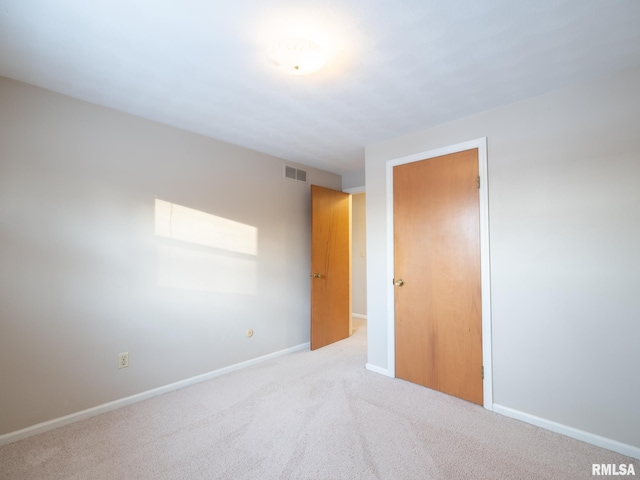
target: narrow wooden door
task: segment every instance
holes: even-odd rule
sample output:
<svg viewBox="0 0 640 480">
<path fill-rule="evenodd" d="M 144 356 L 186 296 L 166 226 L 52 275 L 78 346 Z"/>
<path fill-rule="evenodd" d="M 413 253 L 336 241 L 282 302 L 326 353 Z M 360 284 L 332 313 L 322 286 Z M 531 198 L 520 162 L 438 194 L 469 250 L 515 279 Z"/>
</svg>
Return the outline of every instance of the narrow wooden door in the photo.
<svg viewBox="0 0 640 480">
<path fill-rule="evenodd" d="M 351 325 L 351 198 L 349 194 L 313 185 L 311 189 L 312 218 L 311 228 L 311 349 L 313 350 L 346 338 L 350 335 Z"/>
<path fill-rule="evenodd" d="M 394 167 L 393 176 L 394 213 L 395 333 L 396 376 L 421 385 L 479 404 L 483 403 L 480 250 L 478 168 L 478 150 L 474 149 Z"/>
</svg>

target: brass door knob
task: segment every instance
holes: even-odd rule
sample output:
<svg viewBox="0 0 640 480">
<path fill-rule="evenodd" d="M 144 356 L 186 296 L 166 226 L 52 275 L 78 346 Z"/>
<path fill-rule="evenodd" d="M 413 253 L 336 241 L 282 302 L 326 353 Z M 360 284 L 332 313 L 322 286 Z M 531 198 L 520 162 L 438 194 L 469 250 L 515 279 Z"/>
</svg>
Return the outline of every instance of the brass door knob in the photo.
<svg viewBox="0 0 640 480">
<path fill-rule="evenodd" d="M 321 274 L 319 273 L 314 273 L 310 274 L 310 277 L 315 278 L 320 278 L 321 276 Z"/>
<path fill-rule="evenodd" d="M 399 280 L 394 280 L 393 285 L 394 283 L 394 286 L 400 287 L 404 285 L 404 281 L 401 279 L 397 279 Z"/>
</svg>

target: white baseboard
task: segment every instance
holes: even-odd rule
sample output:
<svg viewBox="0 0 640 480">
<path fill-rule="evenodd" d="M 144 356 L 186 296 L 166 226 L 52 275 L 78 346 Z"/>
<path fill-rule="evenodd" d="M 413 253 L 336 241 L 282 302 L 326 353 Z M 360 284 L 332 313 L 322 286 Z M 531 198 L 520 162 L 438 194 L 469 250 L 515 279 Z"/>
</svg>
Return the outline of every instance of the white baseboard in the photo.
<svg viewBox="0 0 640 480">
<path fill-rule="evenodd" d="M 38 424 L 16 431 L 0 435 L 0 446 L 7 444 L 66 425 L 126 406 L 201 382 L 272 359 L 300 351 L 309 350 L 311 344 L 307 342 L 303 344 L 269 354 L 222 368 L 217 370 L 196 376 L 160 387 L 84 410 Z"/>
<path fill-rule="evenodd" d="M 367 370 L 380 374 L 384 375 L 388 377 L 392 377 L 392 376 L 388 370 L 369 363 L 367 363 L 365 367 Z"/>
<path fill-rule="evenodd" d="M 555 422 L 523 412 L 497 404 L 493 404 L 493 411 L 506 416 L 573 438 L 637 459 L 640 459 L 640 448 L 578 429 Z"/>
<path fill-rule="evenodd" d="M 352 313 L 352 317 L 363 319 L 367 320 L 367 315 L 358 314 L 354 313 Z"/>
</svg>

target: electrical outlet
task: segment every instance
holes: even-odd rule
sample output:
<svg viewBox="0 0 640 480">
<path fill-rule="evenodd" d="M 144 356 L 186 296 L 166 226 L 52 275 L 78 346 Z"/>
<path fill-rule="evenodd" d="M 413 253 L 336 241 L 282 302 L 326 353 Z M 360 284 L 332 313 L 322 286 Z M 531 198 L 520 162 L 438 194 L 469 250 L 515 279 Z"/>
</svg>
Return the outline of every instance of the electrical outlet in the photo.
<svg viewBox="0 0 640 480">
<path fill-rule="evenodd" d="M 127 352 L 123 352 L 125 353 L 120 353 L 118 357 L 118 368 L 125 368 L 129 366 L 129 353 Z"/>
<path fill-rule="evenodd" d="M 246 332 L 246 336 L 248 337 L 252 337 L 254 333 L 253 329 L 248 329 Z"/>
</svg>

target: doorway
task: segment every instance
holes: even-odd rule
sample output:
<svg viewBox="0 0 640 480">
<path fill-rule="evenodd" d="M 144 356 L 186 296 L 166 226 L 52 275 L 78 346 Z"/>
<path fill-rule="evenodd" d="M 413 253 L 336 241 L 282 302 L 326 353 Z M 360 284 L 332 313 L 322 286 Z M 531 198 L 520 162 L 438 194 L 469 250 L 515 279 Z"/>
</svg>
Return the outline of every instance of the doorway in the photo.
<svg viewBox="0 0 640 480">
<path fill-rule="evenodd" d="M 311 296 L 311 350 L 319 348 L 347 337 L 356 331 L 366 327 L 366 239 L 365 200 L 364 187 L 346 189 L 342 192 L 312 185 L 311 189 L 312 207 L 312 223 Z"/>
<path fill-rule="evenodd" d="M 352 315 L 354 318 L 366 321 L 367 317 L 366 265 L 366 193 L 362 192 L 352 193 L 352 289 Z"/>
</svg>

